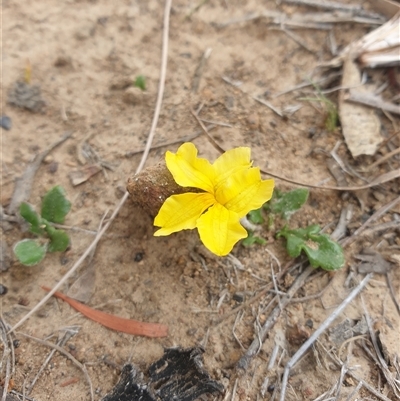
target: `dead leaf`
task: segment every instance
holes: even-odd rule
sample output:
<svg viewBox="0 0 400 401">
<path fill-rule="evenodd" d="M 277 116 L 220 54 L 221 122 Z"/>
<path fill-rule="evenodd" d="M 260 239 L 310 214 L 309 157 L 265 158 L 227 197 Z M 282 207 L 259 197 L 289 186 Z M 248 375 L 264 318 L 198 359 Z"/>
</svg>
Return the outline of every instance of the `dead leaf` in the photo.
<svg viewBox="0 0 400 401">
<path fill-rule="evenodd" d="M 148 323 L 137 321 L 136 320 L 123 318 L 97 310 L 93 309 L 86 305 L 74 300 L 59 292 L 56 292 L 52 295 L 66 302 L 72 307 L 90 319 L 108 328 L 121 332 L 134 335 L 156 338 L 161 337 L 166 337 L 168 334 L 168 327 L 164 325 L 155 323 Z M 42 286 L 45 291 L 50 291 L 50 287 Z"/>
<path fill-rule="evenodd" d="M 392 268 L 391 264 L 384 259 L 380 253 L 370 250 L 363 250 L 363 254 L 359 254 L 354 256 L 356 259 L 360 260 L 365 263 L 361 263 L 358 267 L 358 272 L 362 274 L 374 272 L 380 274 L 385 274 Z"/>
<path fill-rule="evenodd" d="M 77 186 L 85 182 L 91 178 L 93 176 L 102 170 L 100 166 L 98 165 L 89 165 L 73 171 L 69 173 L 69 177 L 73 186 Z"/>
<path fill-rule="evenodd" d="M 84 273 L 72 284 L 67 293 L 68 296 L 74 299 L 83 303 L 87 303 L 90 299 L 93 294 L 95 287 L 95 265 L 90 262 Z"/>
<path fill-rule="evenodd" d="M 359 104 L 351 103 L 346 101 L 347 90 L 341 90 L 339 98 L 339 112 L 342 128 L 343 135 L 350 151 L 354 157 L 361 155 L 374 155 L 383 139 L 380 133 L 380 123 L 379 119 L 373 111 L 367 107 Z M 350 56 L 344 61 L 343 69 L 342 86 L 346 88 L 351 87 L 357 87 L 361 85 L 361 76 L 357 66 Z M 358 87 L 359 92 L 367 90 L 363 87 Z"/>
</svg>

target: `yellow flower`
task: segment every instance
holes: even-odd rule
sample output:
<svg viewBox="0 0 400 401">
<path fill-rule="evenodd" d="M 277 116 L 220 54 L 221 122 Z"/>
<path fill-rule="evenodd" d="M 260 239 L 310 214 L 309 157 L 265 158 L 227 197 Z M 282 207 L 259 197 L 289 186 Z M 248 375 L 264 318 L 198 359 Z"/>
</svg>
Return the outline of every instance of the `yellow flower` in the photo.
<svg viewBox="0 0 400 401">
<path fill-rule="evenodd" d="M 274 186 L 274 180 L 262 180 L 259 168 L 253 168 L 250 159 L 250 148 L 244 147 L 235 148 L 224 153 L 212 164 L 206 159 L 197 157 L 197 150 L 193 143 L 183 143 L 175 154 L 168 151 L 166 155 L 166 163 L 177 184 L 183 187 L 190 187 L 199 189 L 205 192 L 180 194 L 170 196 L 164 203 L 154 221 L 155 226 L 162 227 L 153 235 L 158 236 L 168 235 L 181 230 L 197 228 L 202 242 L 211 251 L 217 255 L 222 256 L 227 255 L 232 249 L 236 242 L 248 235 L 246 230 L 240 223 L 240 219 L 250 211 L 259 208 L 271 198 Z"/>
</svg>

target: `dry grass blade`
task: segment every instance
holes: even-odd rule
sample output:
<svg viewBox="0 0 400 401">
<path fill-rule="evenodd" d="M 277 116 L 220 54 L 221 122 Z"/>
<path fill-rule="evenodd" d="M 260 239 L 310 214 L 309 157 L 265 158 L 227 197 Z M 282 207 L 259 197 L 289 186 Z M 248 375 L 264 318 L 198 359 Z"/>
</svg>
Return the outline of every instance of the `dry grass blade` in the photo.
<svg viewBox="0 0 400 401">
<path fill-rule="evenodd" d="M 48 341 L 37 338 L 21 332 L 18 332 L 18 335 L 21 335 L 38 343 L 48 347 L 56 350 L 65 356 L 73 362 L 83 373 L 87 381 L 90 388 L 91 399 L 92 401 L 94 400 L 94 396 L 92 383 L 87 371 L 86 367 L 83 365 L 77 360 L 69 353 L 61 347 Z"/>
<path fill-rule="evenodd" d="M 296 279 L 290 288 L 287 292 L 286 295 L 281 298 L 281 303 L 276 306 L 275 307 L 260 330 L 259 334 L 253 341 L 246 352 L 237 363 L 237 368 L 243 370 L 247 370 L 248 366 L 253 358 L 257 353 L 259 349 L 266 337 L 268 333 L 275 324 L 279 317 L 282 311 L 290 302 L 295 293 L 302 287 L 307 277 L 314 271 L 314 267 L 308 266 Z"/>
<path fill-rule="evenodd" d="M 15 366 L 14 355 L 13 342 L 10 335 L 7 333 L 8 327 L 1 315 L 0 320 L 0 337 L 2 345 L 3 350 L 3 354 L 0 363 L 0 376 L 2 379 L 2 385 L 3 389 L 2 394 L 1 401 L 6 401 L 8 389 L 12 374 L 14 373 Z"/>
<path fill-rule="evenodd" d="M 362 290 L 372 277 L 372 274 L 368 274 L 361 282 L 348 296 L 333 312 L 310 337 L 298 350 L 295 354 L 286 365 L 282 381 L 282 386 L 281 390 L 280 401 L 285 401 L 285 396 L 290 370 L 298 361 L 304 354 L 308 349 L 316 340 L 331 324 Z"/>
<path fill-rule="evenodd" d="M 169 26 L 169 19 L 172 0 L 166 0 L 164 17 L 163 40 L 160 78 L 157 101 L 150 131 L 148 137 L 145 149 L 142 156 L 141 161 L 135 172 L 137 173 L 141 171 L 147 159 L 155 133 L 161 108 L 162 100 L 164 92 L 167 63 L 168 48 Z M 67 280 L 78 268 L 94 248 L 107 230 L 128 198 L 129 194 L 130 193 L 126 192 L 113 212 L 110 218 L 99 233 L 98 233 L 93 241 L 78 260 L 43 299 L 29 312 L 12 327 L 11 331 L 13 331 L 20 326 L 49 300 L 53 295 Z"/>
<path fill-rule="evenodd" d="M 361 93 L 354 90 L 350 90 L 348 95 L 345 96 L 345 100 L 350 102 L 359 103 L 370 107 L 375 108 L 389 112 L 395 114 L 400 114 L 400 107 L 394 103 L 388 102 L 383 100 L 379 97 L 375 95 L 366 93 Z"/>
<path fill-rule="evenodd" d="M 33 379 L 31 384 L 27 390 L 27 394 L 29 395 L 43 371 L 46 367 L 55 353 L 56 349 L 53 348 L 48 356 L 41 366 L 39 370 Z M 76 328 L 70 328 L 66 330 L 63 336 L 59 339 L 56 345 L 60 347 L 63 347 L 68 341 L 71 338 L 80 331 Z"/>
<path fill-rule="evenodd" d="M 348 237 L 342 242 L 342 246 L 344 247 L 348 245 L 354 241 L 359 234 L 363 231 L 374 221 L 383 215 L 388 211 L 394 207 L 399 203 L 400 203 L 400 196 L 399 196 L 387 204 L 382 207 L 378 210 L 355 231 L 352 235 L 353 236 Z"/>
<path fill-rule="evenodd" d="M 400 153 L 400 147 L 396 149 L 395 149 L 384 156 L 369 166 L 368 165 L 368 170 L 371 170 L 377 166 L 383 163 L 392 157 Z"/>
<path fill-rule="evenodd" d="M 286 182 L 297 185 L 303 187 L 319 189 L 326 190 L 349 191 L 356 191 L 364 189 L 368 189 L 391 181 L 395 179 L 400 177 L 400 169 L 385 173 L 377 177 L 371 182 L 367 184 L 358 186 L 342 186 L 344 187 L 336 186 L 322 186 L 309 184 L 290 179 L 266 170 L 260 169 L 261 173 L 280 180 Z M 190 110 L 193 115 L 196 119 L 205 134 L 214 148 L 221 153 L 224 153 L 226 150 L 221 147 L 210 134 L 209 131 L 199 117 L 197 112 L 192 108 Z M 254 100 L 260 101 L 260 99 L 256 99 Z"/>
</svg>

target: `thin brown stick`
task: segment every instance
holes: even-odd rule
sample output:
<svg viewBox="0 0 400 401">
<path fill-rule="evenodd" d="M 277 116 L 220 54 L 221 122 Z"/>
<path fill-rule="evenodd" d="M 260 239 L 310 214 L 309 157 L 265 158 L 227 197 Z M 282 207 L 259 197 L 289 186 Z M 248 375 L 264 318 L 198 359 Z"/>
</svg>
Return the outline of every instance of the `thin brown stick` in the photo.
<svg viewBox="0 0 400 401">
<path fill-rule="evenodd" d="M 236 308 L 233 309 L 225 314 L 214 321 L 214 324 L 217 325 L 223 322 L 224 320 L 240 311 L 245 308 L 249 306 L 260 299 L 266 294 L 273 288 L 273 284 L 271 283 L 265 287 L 253 297 Z M 280 280 L 287 272 L 292 266 L 294 261 L 290 261 L 283 269 L 282 271 L 277 274 L 276 280 Z"/>
<path fill-rule="evenodd" d="M 155 133 L 155 131 L 160 113 L 165 84 L 165 80 L 167 64 L 169 27 L 169 19 L 172 0 L 166 0 L 164 18 L 163 41 L 160 78 L 157 101 L 152 123 L 145 149 L 142 156 L 141 162 L 137 168 L 136 173 L 141 171 L 147 159 Z M 113 221 L 128 198 L 129 194 L 130 193 L 126 192 L 116 207 L 109 220 L 102 229 L 96 236 L 93 241 L 77 261 L 71 268 L 42 300 L 29 312 L 13 326 L 10 331 L 12 332 L 21 325 L 47 302 L 53 295 L 67 280 L 78 268 L 97 244 L 103 235 L 107 230 Z"/>
<path fill-rule="evenodd" d="M 351 302 L 361 291 L 372 277 L 372 274 L 368 274 L 361 282 L 357 287 L 355 287 L 345 300 L 337 307 L 333 313 L 328 316 L 328 317 L 320 326 L 310 337 L 298 350 L 293 356 L 287 364 L 285 368 L 283 377 L 282 382 L 282 386 L 280 398 L 280 401 L 285 401 L 285 396 L 288 379 L 290 370 L 299 360 L 307 351 L 316 340 L 332 323 Z"/>
<path fill-rule="evenodd" d="M 242 370 L 246 370 L 249 364 L 252 359 L 256 354 L 266 337 L 271 328 L 274 326 L 280 315 L 282 310 L 289 304 L 293 296 L 304 283 L 306 279 L 314 270 L 313 266 L 309 266 L 298 276 L 284 297 L 281 298 L 281 303 L 276 306 L 275 307 L 261 329 L 258 336 L 255 338 L 244 355 L 240 359 L 237 364 L 237 368 Z"/>
<path fill-rule="evenodd" d="M 400 305 L 396 297 L 396 292 L 394 288 L 393 287 L 393 279 L 391 276 L 391 275 L 390 271 L 386 273 L 386 278 L 387 282 L 390 292 L 391 297 L 395 305 L 397 311 L 400 316 Z"/>
<path fill-rule="evenodd" d="M 48 347 L 56 350 L 65 356 L 73 362 L 83 373 L 90 388 L 91 399 L 92 401 L 94 400 L 94 396 L 92 383 L 87 371 L 85 365 L 83 365 L 71 355 L 71 354 L 61 347 L 48 341 L 37 338 L 29 335 L 22 332 L 18 332 L 18 335 L 22 335 L 22 336 L 30 339 L 38 343 Z"/>
<path fill-rule="evenodd" d="M 347 186 L 343 187 L 329 186 L 322 186 L 304 183 L 281 176 L 270 171 L 260 169 L 261 173 L 286 182 L 299 186 L 318 189 L 325 190 L 348 191 L 356 191 L 371 188 L 385 183 L 393 180 L 400 177 L 400 169 L 385 173 L 381 175 L 376 178 L 371 182 L 367 184 L 359 186 Z M 224 153 L 226 150 L 221 147 L 210 134 L 205 126 L 194 109 L 191 106 L 190 110 L 193 115 L 203 130 L 203 131 L 215 149 L 221 153 Z"/>
<path fill-rule="evenodd" d="M 31 392 L 40 376 L 50 361 L 54 354 L 56 350 L 53 348 L 48 356 L 41 366 L 39 370 L 35 376 L 26 392 L 28 396 Z M 78 330 L 74 330 L 69 329 L 71 330 L 66 330 L 63 336 L 59 340 L 56 345 L 60 347 L 63 347 L 71 337 L 78 333 Z"/>
<path fill-rule="evenodd" d="M 383 163 L 387 160 L 399 153 L 400 153 L 400 147 L 396 149 L 395 149 L 384 156 L 369 166 L 368 165 L 368 170 L 371 170 L 377 166 Z"/>
<path fill-rule="evenodd" d="M 399 203 L 400 203 L 400 196 L 399 196 L 387 204 L 382 207 L 378 210 L 359 227 L 352 235 L 353 236 L 348 237 L 343 241 L 341 245 L 344 247 L 348 245 L 354 241 L 359 234 L 363 231 L 374 221 L 383 215 L 388 211 L 394 207 Z"/>
<path fill-rule="evenodd" d="M 177 144 L 175 143 L 189 142 L 196 138 L 202 134 L 202 130 L 198 130 L 196 133 L 181 138 L 170 140 L 172 141 L 167 141 L 157 144 L 153 145 L 150 150 L 153 150 L 172 145 Z M 126 157 L 130 157 L 140 153 L 144 152 L 145 148 L 144 148 L 136 150 L 130 151 L 125 154 Z M 215 126 L 211 125 L 207 128 L 210 130 L 214 128 L 214 127 Z"/>
</svg>

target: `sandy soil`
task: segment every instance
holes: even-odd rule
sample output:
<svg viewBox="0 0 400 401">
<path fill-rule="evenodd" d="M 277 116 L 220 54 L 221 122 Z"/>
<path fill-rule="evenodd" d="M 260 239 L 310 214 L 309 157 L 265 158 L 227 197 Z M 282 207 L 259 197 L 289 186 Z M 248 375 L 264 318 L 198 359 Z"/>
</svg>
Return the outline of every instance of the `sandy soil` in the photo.
<svg viewBox="0 0 400 401">
<path fill-rule="evenodd" d="M 1 204 L 6 208 L 13 192 L 15 179 L 21 175 L 32 158 L 68 131 L 73 135 L 47 157 L 35 177 L 29 202 L 38 209 L 42 195 L 55 184 L 63 185 L 73 206 L 64 224 L 96 232 L 104 213 L 115 208 L 142 155 L 131 153 L 144 147 L 153 115 L 159 77 L 162 31 L 163 3 L 158 1 L 3 1 L 2 113 L 12 118 L 12 130 L 2 132 L 2 179 Z M 203 249 L 196 232 L 185 232 L 162 238 L 153 237 L 152 219 L 128 201 L 98 245 L 92 262 L 95 267 L 95 286 L 88 305 L 104 311 L 139 320 L 164 323 L 169 327 L 169 337 L 161 339 L 135 337 L 106 329 L 80 315 L 64 302 L 52 299 L 18 330 L 54 342 L 65 326 L 77 326 L 80 330 L 64 347 L 87 368 L 95 390 L 95 400 L 99 400 L 115 385 L 122 365 L 130 361 L 144 370 L 163 354 L 163 347 L 205 345 L 205 368 L 231 392 L 237 379 L 235 400 L 257 400 L 266 375 L 273 385 L 289 357 L 299 348 L 289 334 L 297 324 L 317 328 L 361 279 L 354 256 L 368 247 L 390 256 L 399 255 L 399 230 L 362 236 L 346 249 L 346 267 L 333 274 L 316 272 L 296 296 L 304 297 L 319 293 L 330 281 L 328 289 L 320 296 L 287 307 L 245 373 L 237 376 L 235 365 L 256 336 L 257 324 L 263 324 L 271 310 L 271 294 L 216 323 L 218 319 L 241 304 L 238 294 L 248 300 L 271 281 L 271 275 L 289 262 L 282 241 L 274 239 L 274 231 L 264 227 L 260 234 L 269 241 L 266 246 L 236 246 L 233 253 L 245 268 L 239 271 L 228 259 L 213 257 Z M 168 66 L 165 94 L 154 144 L 181 139 L 200 130 L 189 109 L 202 104 L 201 118 L 229 125 L 216 125 L 211 135 L 225 149 L 243 145 L 251 147 L 255 165 L 302 183 L 337 185 L 326 165 L 335 144 L 343 139 L 340 129 L 328 133 L 324 125 L 326 114 L 322 103 L 301 100 L 314 95 L 309 87 L 277 97 L 272 96 L 303 82 L 320 62 L 332 59 L 328 43 L 329 31 L 301 29 L 294 32 L 302 39 L 302 46 L 280 29 L 272 29 L 263 18 L 221 27 L 216 25 L 266 8 L 291 13 L 311 11 L 305 8 L 254 1 L 210 1 L 194 11 L 197 1 L 174 1 L 171 15 Z M 40 285 L 54 286 L 94 239 L 93 233 L 70 229 L 71 247 L 65 254 L 51 254 L 36 267 L 23 267 L 14 260 L 0 278 L 9 291 L 0 298 L 4 320 L 12 326 L 45 295 Z M 372 213 L 398 195 L 398 181 L 361 192 L 358 197 L 336 191 L 312 190 L 308 204 L 289 221 L 294 228 L 317 223 L 331 231 L 337 225 L 341 209 L 351 202 L 355 211 L 348 228 L 348 235 L 363 223 Z M 325 333 L 316 347 L 293 370 L 287 400 L 312 400 L 330 389 L 340 377 L 340 369 L 328 358 L 326 349 L 338 353 L 340 347 Z M 89 399 L 89 389 L 81 372 L 65 357 L 56 353 L 29 395 L 35 400 L 79 401 Z M 376 328 L 386 337 L 390 354 L 398 352 L 399 317 L 383 274 L 376 274 L 363 293 L 363 300 Z M 13 376 L 15 390 L 22 393 L 24 383 L 28 386 L 51 350 L 19 335 L 17 331 L 16 370 Z M 354 369 L 354 373 L 390 399 L 395 399 L 378 367 L 357 342 L 349 341 L 338 356 Z M 45 105 L 38 113 L 8 105 L 6 93 L 22 78 L 29 62 L 31 69 L 31 82 L 40 86 Z M 72 185 L 68 174 L 81 167 L 88 144 L 101 160 L 111 166 L 77 187 Z M 335 25 L 332 31 L 339 49 L 372 29 L 367 25 L 350 23 Z M 338 152 L 345 162 L 360 170 L 391 150 L 384 146 L 375 157 L 352 158 L 343 143 Z M 1 236 L 10 249 L 21 238 L 30 236 L 15 223 L 4 222 Z M 334 326 L 349 318 L 359 322 L 365 312 L 359 296 L 335 322 Z M 300 104 L 300 110 L 282 119 L 266 106 L 253 100 L 252 96 L 262 96 L 279 109 Z M 192 90 L 193 78 L 205 49 L 212 49 L 197 92 Z M 218 153 L 203 134 L 193 140 L 203 156 L 213 160 Z M 275 343 L 285 348 L 279 370 L 267 371 L 268 361 Z M 175 151 L 180 143 L 152 150 L 146 164 L 150 167 L 162 158 L 167 149 Z M 400 123 L 379 113 L 383 135 L 389 137 Z M 359 382 L 346 375 L 339 398 L 345 400 Z M 138 74 L 146 76 L 147 88 L 145 93 L 127 87 Z M 279 283 L 279 290 L 286 291 L 299 273 L 296 268 Z M 400 284 L 399 265 L 395 264 L 390 277 L 396 290 Z M 388 80 L 384 70 L 368 75 L 380 85 Z M 391 221 L 400 210 L 398 205 L 376 222 Z M 376 175 L 398 167 L 398 160 L 381 166 Z M 63 292 L 88 268 L 84 263 Z M 240 89 L 225 82 L 221 77 L 243 82 Z M 363 388 L 357 396 L 379 399 Z M 277 179 L 277 188 L 288 189 L 289 185 Z M 362 181 L 350 179 L 355 186 Z M 330 88 L 341 81 L 333 80 Z M 335 92 L 329 98 L 337 101 Z"/>
</svg>

